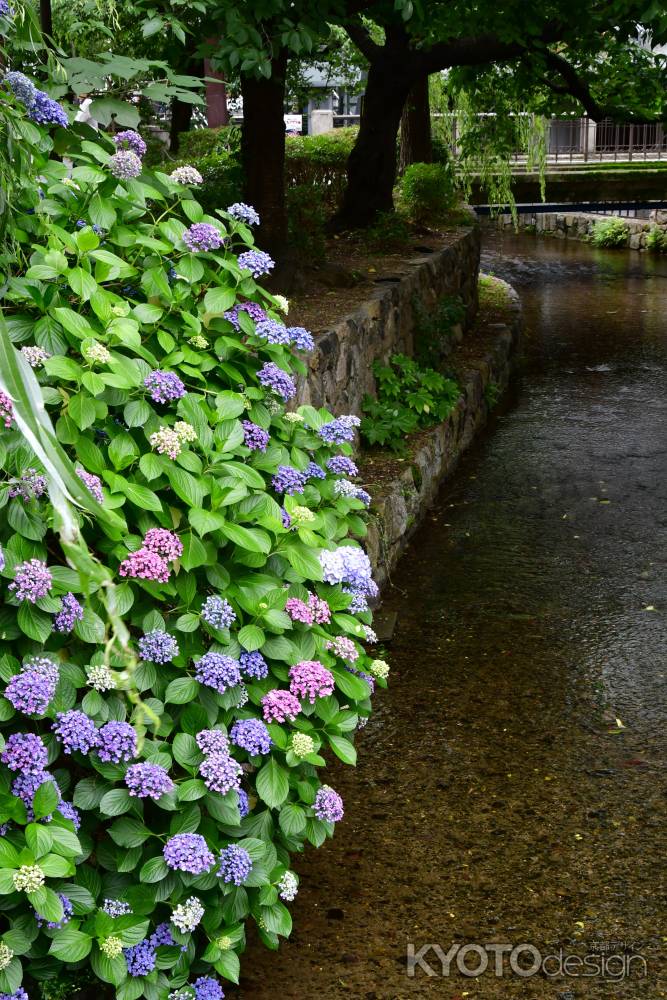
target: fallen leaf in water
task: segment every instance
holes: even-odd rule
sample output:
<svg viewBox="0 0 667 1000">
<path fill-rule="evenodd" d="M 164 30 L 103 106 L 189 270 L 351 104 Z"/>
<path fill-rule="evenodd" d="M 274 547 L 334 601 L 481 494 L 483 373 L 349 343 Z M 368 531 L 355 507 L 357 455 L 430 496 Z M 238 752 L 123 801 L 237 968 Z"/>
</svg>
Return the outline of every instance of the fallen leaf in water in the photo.
<svg viewBox="0 0 667 1000">
<path fill-rule="evenodd" d="M 643 608 L 644 611 L 648 611 L 652 612 L 657 611 L 656 607 L 652 605 L 649 605 Z"/>
<path fill-rule="evenodd" d="M 616 724 L 619 729 L 623 729 L 626 728 L 624 724 L 620 718 L 616 717 L 615 720 Z"/>
</svg>

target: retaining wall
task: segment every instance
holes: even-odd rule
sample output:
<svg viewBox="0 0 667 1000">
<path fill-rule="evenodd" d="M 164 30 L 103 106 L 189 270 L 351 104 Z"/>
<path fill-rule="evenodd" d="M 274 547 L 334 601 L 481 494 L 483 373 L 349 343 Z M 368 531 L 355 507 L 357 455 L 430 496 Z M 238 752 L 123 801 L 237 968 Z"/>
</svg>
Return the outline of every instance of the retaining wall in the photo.
<svg viewBox="0 0 667 1000">
<path fill-rule="evenodd" d="M 598 214 L 582 212 L 578 213 L 531 213 L 521 214 L 518 218 L 518 230 L 528 229 L 540 235 L 548 235 L 563 239 L 572 239 L 584 242 L 590 242 L 594 223 L 616 217 Z M 647 248 L 647 236 L 651 229 L 657 226 L 667 233 L 667 212 L 659 210 L 652 210 L 648 219 L 619 217 L 628 229 L 628 237 L 627 246 L 632 249 L 641 250 Z M 508 213 L 496 217 L 495 225 L 502 229 L 514 229 L 514 222 Z"/>
</svg>

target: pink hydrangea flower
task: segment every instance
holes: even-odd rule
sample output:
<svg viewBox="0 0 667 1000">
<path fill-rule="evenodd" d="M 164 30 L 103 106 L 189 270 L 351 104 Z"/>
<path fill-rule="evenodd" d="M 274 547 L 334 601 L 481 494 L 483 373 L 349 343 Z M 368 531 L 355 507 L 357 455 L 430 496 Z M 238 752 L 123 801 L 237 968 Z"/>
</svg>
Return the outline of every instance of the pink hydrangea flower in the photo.
<svg viewBox="0 0 667 1000">
<path fill-rule="evenodd" d="M 130 554 L 119 566 L 119 574 L 124 577 L 143 579 L 163 583 L 168 581 L 170 574 L 169 565 L 161 555 L 144 547 Z"/>
<path fill-rule="evenodd" d="M 337 636 L 332 640 L 327 643 L 326 649 L 333 651 L 336 656 L 349 662 L 353 662 L 357 660 L 359 656 L 359 651 L 354 642 L 350 638 L 342 636 Z"/>
<path fill-rule="evenodd" d="M 305 624 L 313 624 L 314 619 L 313 612 L 304 602 L 297 598 L 291 598 L 286 601 L 285 609 L 292 620 L 301 622 Z"/>
<path fill-rule="evenodd" d="M 301 709 L 300 701 L 289 691 L 279 689 L 275 689 L 268 692 L 261 700 L 264 718 L 266 722 L 276 721 L 282 723 L 288 719 L 294 722 Z"/>
<path fill-rule="evenodd" d="M 289 672 L 290 680 L 290 692 L 301 699 L 308 699 L 312 705 L 317 697 L 324 697 L 332 694 L 334 690 L 334 678 L 331 672 L 324 667 L 319 661 L 303 661 L 290 668 Z"/>
<path fill-rule="evenodd" d="M 331 619 L 331 612 L 328 603 L 314 594 L 310 594 L 308 602 L 309 607 L 313 614 L 313 619 L 316 624 L 328 624 Z"/>
<path fill-rule="evenodd" d="M 144 548 L 161 556 L 167 561 L 171 561 L 180 557 L 183 552 L 183 544 L 176 534 L 166 529 L 158 528 L 152 528 L 147 531 L 144 538 L 143 543 Z"/>
</svg>

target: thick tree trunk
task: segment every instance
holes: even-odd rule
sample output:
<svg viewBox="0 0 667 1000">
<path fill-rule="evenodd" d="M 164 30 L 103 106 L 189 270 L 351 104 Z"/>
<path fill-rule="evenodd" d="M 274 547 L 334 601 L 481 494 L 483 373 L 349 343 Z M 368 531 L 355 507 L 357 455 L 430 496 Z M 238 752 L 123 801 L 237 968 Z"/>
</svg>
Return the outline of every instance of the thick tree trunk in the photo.
<svg viewBox="0 0 667 1000">
<path fill-rule="evenodd" d="M 51 37 L 53 33 L 52 8 L 51 0 L 40 0 L 40 25 L 43 34 Z"/>
<path fill-rule="evenodd" d="M 427 75 L 421 75 L 410 91 L 403 112 L 401 120 L 399 172 L 403 173 L 407 167 L 414 163 L 431 163 L 433 158 L 430 114 L 429 91 L 429 79 Z"/>
<path fill-rule="evenodd" d="M 189 130 L 191 124 L 193 109 L 193 105 L 174 98 L 171 105 L 170 141 L 169 146 L 170 152 L 174 154 L 178 152 L 180 144 L 180 134 Z"/>
<path fill-rule="evenodd" d="M 284 172 L 285 162 L 285 132 L 284 119 L 285 77 L 288 53 L 283 49 L 272 61 L 272 72 L 269 79 L 241 76 L 244 115 L 241 147 L 246 201 L 254 207 L 260 215 L 261 222 L 257 243 L 277 260 L 284 259 L 287 246 L 287 219 Z"/>
<path fill-rule="evenodd" d="M 411 57 L 408 36 L 404 32 L 396 38 L 391 38 L 387 32 L 387 41 L 370 63 L 357 141 L 349 157 L 347 170 L 348 182 L 342 205 L 332 223 L 335 229 L 364 227 L 372 223 L 378 213 L 393 210 L 393 189 L 396 177 L 397 157 L 397 135 L 402 113 L 408 94 L 418 75 L 414 61 Z"/>
<path fill-rule="evenodd" d="M 207 122 L 209 129 L 229 125 L 229 116 L 225 78 L 218 70 L 214 69 L 210 59 L 206 58 L 204 62 L 204 74 L 208 79 L 206 83 L 206 96 Z M 215 38 L 209 38 L 206 42 L 214 44 L 219 40 Z"/>
</svg>

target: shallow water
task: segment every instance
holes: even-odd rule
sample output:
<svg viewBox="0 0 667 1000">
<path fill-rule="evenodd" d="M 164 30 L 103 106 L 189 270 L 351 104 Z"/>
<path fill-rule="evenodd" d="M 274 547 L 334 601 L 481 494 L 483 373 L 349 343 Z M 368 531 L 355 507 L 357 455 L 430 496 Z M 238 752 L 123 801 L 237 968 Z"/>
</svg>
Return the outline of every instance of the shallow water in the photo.
<svg viewBox="0 0 667 1000">
<path fill-rule="evenodd" d="M 384 606 L 398 612 L 398 628 L 388 650 L 393 672 L 390 689 L 377 695 L 376 713 L 359 741 L 359 768 L 332 767 L 327 778 L 345 797 L 346 815 L 333 841 L 297 860 L 302 890 L 293 905 L 294 936 L 274 954 L 252 942 L 243 959 L 242 998 L 465 998 L 656 998 L 667 996 L 665 869 L 667 671 L 665 661 L 667 490 L 667 263 L 643 255 L 595 251 L 585 246 L 491 233 L 486 239 L 482 267 L 514 282 L 523 299 L 526 324 L 524 361 L 510 398 L 447 487 L 402 561 Z M 490 943 L 531 944 L 542 954 L 598 955 L 585 970 L 572 959 L 569 975 L 556 975 L 553 962 L 533 976 L 521 976 L 506 964 L 502 977 L 493 975 L 494 955 L 481 977 L 464 976 L 453 957 L 448 977 L 433 950 L 424 956 L 434 975 L 419 966 L 407 977 L 406 948 Z M 599 952 L 626 956 L 607 963 L 607 979 L 599 973 Z M 466 961 L 472 971 L 482 959 L 471 950 Z"/>
</svg>

